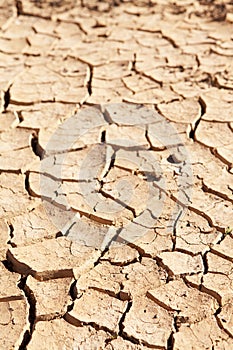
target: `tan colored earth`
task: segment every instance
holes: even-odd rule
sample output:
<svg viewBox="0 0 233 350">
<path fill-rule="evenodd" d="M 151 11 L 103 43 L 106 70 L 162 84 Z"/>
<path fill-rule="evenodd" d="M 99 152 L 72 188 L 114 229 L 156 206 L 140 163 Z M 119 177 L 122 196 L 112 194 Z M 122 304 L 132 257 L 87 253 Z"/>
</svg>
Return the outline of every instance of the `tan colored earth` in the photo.
<svg viewBox="0 0 233 350">
<path fill-rule="evenodd" d="M 38 0 L 0 0 L 0 260 L 0 350 L 121 350 L 128 349 L 205 350 L 233 350 L 233 90 L 233 2 L 229 0 L 218 1 L 162 0 L 68 0 L 60 1 Z M 66 202 L 75 221 L 67 228 L 62 227 Z M 45 191 L 51 191 L 54 180 L 60 187 L 48 199 L 40 186 L 45 175 Z M 52 162 L 49 175 L 41 168 L 42 158 Z M 150 197 L 159 200 L 156 213 L 148 205 Z M 118 235 L 116 244 L 105 244 L 111 232 Z M 170 146 L 175 142 L 176 154 L 157 135 L 161 131 Z M 81 129 L 88 131 L 73 142 L 67 142 Z M 183 210 L 170 224 L 176 205 Z M 57 210 L 55 217 L 48 211 L 47 203 Z M 163 134 L 162 125 L 170 125 L 167 133 Z M 153 114 L 161 118 L 159 123 L 153 122 Z M 187 154 L 193 171 L 187 170 Z M 66 127 L 74 117 L 75 127 Z M 187 182 L 180 184 L 179 176 L 184 176 Z M 186 193 L 191 186 L 192 196 Z M 151 156 L 156 162 L 148 162 Z"/>
</svg>

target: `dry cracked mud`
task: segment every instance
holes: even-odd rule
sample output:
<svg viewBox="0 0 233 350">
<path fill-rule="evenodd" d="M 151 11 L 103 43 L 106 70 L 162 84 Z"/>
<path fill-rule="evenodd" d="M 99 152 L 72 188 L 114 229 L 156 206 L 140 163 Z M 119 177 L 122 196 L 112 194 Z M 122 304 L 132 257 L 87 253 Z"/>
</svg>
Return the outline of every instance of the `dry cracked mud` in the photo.
<svg viewBox="0 0 233 350">
<path fill-rule="evenodd" d="M 196 0 L 167 1 L 163 0 L 66 0 L 60 1 L 0 0 L 0 293 L 0 349 L 5 350 L 123 350 L 155 349 L 178 350 L 229 350 L 233 349 L 233 65 L 233 2 L 229 0 L 218 1 Z M 170 147 L 178 136 L 187 153 L 183 155 L 179 143 L 175 154 L 158 138 L 156 132 L 168 124 L 173 132 L 167 137 Z M 182 168 L 188 155 L 192 170 L 192 195 L 184 201 L 190 173 Z M 67 202 L 72 214 L 72 224 L 64 228 L 62 218 Z M 161 206 L 159 214 L 147 207 L 151 197 L 160 199 Z M 186 211 L 170 224 L 177 201 L 182 208 L 186 205 Z M 118 244 L 106 244 L 109 232 L 117 236 Z M 152 114 L 157 112 L 167 124 L 154 122 Z M 41 187 L 42 176 L 47 191 L 52 195 L 47 198 Z M 43 172 L 42 159 L 47 160 L 48 174 Z M 69 125 L 69 120 L 75 116 L 75 131 Z M 179 184 L 179 175 L 185 175 L 187 183 Z M 47 210 L 57 209 L 55 220 Z M 141 116 L 141 105 L 146 106 L 148 112 Z M 79 135 L 80 126 L 89 133 Z M 74 142 L 69 141 L 74 135 L 79 136 Z M 131 231 L 124 228 L 131 223 Z M 144 210 L 145 216 L 138 220 Z"/>
</svg>

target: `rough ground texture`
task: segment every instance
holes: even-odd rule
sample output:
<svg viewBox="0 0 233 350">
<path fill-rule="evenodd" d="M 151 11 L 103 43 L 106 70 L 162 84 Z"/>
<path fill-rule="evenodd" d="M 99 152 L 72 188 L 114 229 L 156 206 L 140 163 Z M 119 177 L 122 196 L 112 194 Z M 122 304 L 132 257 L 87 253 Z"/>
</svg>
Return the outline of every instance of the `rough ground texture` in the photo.
<svg viewBox="0 0 233 350">
<path fill-rule="evenodd" d="M 60 1 L 0 0 L 0 81 L 1 99 L 0 134 L 0 349 L 31 350 L 104 349 L 233 350 L 233 235 L 229 227 L 233 227 L 232 203 L 233 197 L 233 1 L 153 1 L 106 1 L 68 0 Z M 186 213 L 171 231 L 166 229 L 170 213 L 176 199 L 175 184 L 176 174 L 168 171 L 165 175 L 168 183 L 164 208 L 156 225 L 148 229 L 143 237 L 121 248 L 97 249 L 78 245 L 62 235 L 47 216 L 40 198 L 40 158 L 50 137 L 61 123 L 81 108 L 110 102 L 123 102 L 144 104 L 157 111 L 173 124 L 188 150 L 193 170 L 193 196 Z M 165 169 L 169 170 L 167 150 L 157 141 L 149 124 L 147 130 L 127 129 L 119 123 L 109 125 L 106 120 L 106 127 L 80 140 L 76 148 L 67 149 L 65 170 L 61 175 L 70 205 L 80 216 L 80 230 L 84 236 L 89 232 L 95 234 L 104 227 L 119 226 L 138 215 L 143 208 L 146 191 L 145 182 L 116 152 L 115 164 L 111 163 L 105 176 L 97 181 L 103 200 L 92 208 L 86 204 L 78 190 L 79 183 L 74 176 L 78 162 L 82 162 L 91 145 L 100 142 L 118 151 L 116 136 L 133 138 L 142 149 L 154 152 Z M 117 182 L 125 179 L 132 184 L 132 202 L 115 216 L 106 210 L 109 200 L 120 208 L 124 200 L 125 187 L 116 187 Z"/>
</svg>

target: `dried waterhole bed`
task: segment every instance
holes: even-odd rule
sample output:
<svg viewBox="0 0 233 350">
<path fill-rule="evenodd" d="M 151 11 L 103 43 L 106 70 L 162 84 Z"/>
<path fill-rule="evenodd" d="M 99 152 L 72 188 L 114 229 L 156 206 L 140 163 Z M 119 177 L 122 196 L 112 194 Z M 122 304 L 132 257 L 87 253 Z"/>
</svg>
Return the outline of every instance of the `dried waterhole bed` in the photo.
<svg viewBox="0 0 233 350">
<path fill-rule="evenodd" d="M 164 118 L 156 112 L 141 105 L 112 104 L 84 109 L 61 124 L 51 137 L 46 147 L 37 179 L 40 175 L 40 187 L 43 204 L 56 227 L 66 236 L 82 244 L 104 249 L 116 241 L 131 243 L 145 235 L 147 231 L 155 228 L 157 219 L 162 216 L 162 211 L 166 209 L 166 215 L 171 218 L 167 225 L 167 231 L 171 235 L 177 220 L 191 201 L 192 171 L 188 154 L 175 128 Z M 171 196 L 171 192 L 174 200 L 174 208 L 172 212 L 172 205 L 167 209 L 165 203 Z M 82 217 L 89 218 L 89 224 L 83 222 Z M 89 227 L 93 222 L 94 227 L 88 235 Z M 102 227 L 95 224 L 102 223 Z"/>
<path fill-rule="evenodd" d="M 231 288 L 222 290 L 223 278 L 232 278 L 231 263 L 224 250 L 227 243 L 232 244 L 231 236 L 225 237 L 222 227 L 214 226 L 206 215 L 202 215 L 191 195 L 191 187 L 198 185 L 193 180 L 192 167 L 195 152 L 189 154 L 193 146 L 193 141 L 182 142 L 183 135 L 155 111 L 142 106 L 122 103 L 85 108 L 65 121 L 54 132 L 46 146 L 42 160 L 33 164 L 28 180 L 30 188 L 35 197 L 42 197 L 42 203 L 34 211 L 38 209 L 45 226 L 50 222 L 53 231 L 42 230 L 37 237 L 28 231 L 27 240 L 13 237 L 11 241 L 12 246 L 7 253 L 7 262 L 15 272 L 24 276 L 19 285 L 24 292 L 30 305 L 29 316 L 30 323 L 21 328 L 21 344 L 29 343 L 28 348 L 35 349 L 41 341 L 46 349 L 45 337 L 49 337 L 51 345 L 62 340 L 60 329 L 65 330 L 67 337 L 65 343 L 72 348 L 83 341 L 91 347 L 95 344 L 99 347 L 112 343 L 133 348 L 167 348 L 173 343 L 183 347 L 184 342 L 194 342 L 201 329 L 205 329 L 198 344 L 209 343 L 231 344 Z M 31 227 L 36 224 L 36 216 L 25 217 Z M 12 300 L 24 300 L 23 294 L 16 295 Z M 11 297 L 5 297 L 4 301 L 9 309 Z M 211 269 L 211 265 L 220 267 L 215 275 Z M 216 276 L 213 287 L 212 277 Z"/>
<path fill-rule="evenodd" d="M 0 144 L 0 229 L 0 280 L 0 349 L 8 349 L 118 349 L 232 349 L 232 235 L 231 230 L 232 224 L 232 122 L 232 6 L 231 1 L 184 1 L 175 3 L 160 1 L 41 1 L 9 1 L 1 1 L 0 22 L 1 101 Z M 169 186 L 161 215 L 155 228 L 139 239 L 118 249 L 100 250 L 92 246 L 86 247 L 61 235 L 48 216 L 42 203 L 38 176 L 40 172 L 39 157 L 59 123 L 73 115 L 78 109 L 98 103 L 124 102 L 145 103 L 158 111 L 174 125 L 188 152 L 192 164 L 193 180 L 193 196 L 185 215 L 178 220 L 174 230 L 167 232 L 177 190 L 176 174 L 170 179 L 163 174 Z M 121 228 L 123 224 L 114 212 L 106 218 L 101 215 L 88 217 L 94 198 L 90 198 L 83 208 L 75 208 L 75 213 L 89 230 L 109 226 Z M 114 171 L 104 189 L 112 203 L 122 188 L 115 187 L 115 178 L 124 178 L 124 168 L 120 174 L 115 163 Z M 144 209 L 140 194 L 140 205 L 130 202 L 136 213 L 125 210 L 126 222 Z M 74 207 L 78 200 L 72 200 L 72 182 L 75 177 L 71 174 L 63 187 L 69 194 L 69 201 Z M 150 139 L 155 151 L 164 152 L 163 146 L 152 140 L 154 133 L 148 130 L 146 142 Z M 127 176 L 143 183 L 145 187 L 137 186 L 141 190 L 147 192 L 146 179 L 128 171 Z M 147 147 L 144 136 L 139 129 L 136 136 L 141 148 Z M 91 143 L 86 136 L 79 148 L 86 146 L 91 151 Z M 103 131 L 94 143 L 102 143 L 106 137 Z M 67 158 L 72 166 L 73 160 L 69 150 Z M 83 187 L 79 199 L 85 194 Z"/>
</svg>

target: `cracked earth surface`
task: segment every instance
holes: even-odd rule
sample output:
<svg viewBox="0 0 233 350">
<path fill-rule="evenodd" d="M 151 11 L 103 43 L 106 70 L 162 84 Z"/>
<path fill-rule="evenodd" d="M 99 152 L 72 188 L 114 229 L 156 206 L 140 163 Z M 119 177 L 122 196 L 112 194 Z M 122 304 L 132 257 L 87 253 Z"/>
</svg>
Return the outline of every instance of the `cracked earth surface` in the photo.
<svg viewBox="0 0 233 350">
<path fill-rule="evenodd" d="M 232 1 L 124 1 L 29 1 L 0 0 L 0 79 L 1 101 L 0 129 L 0 349 L 35 350 L 39 349 L 78 350 L 162 349 L 171 350 L 233 350 L 233 217 L 232 213 L 233 189 L 233 7 Z M 65 150 L 65 160 L 60 180 L 64 191 L 57 193 L 54 203 L 61 205 L 65 194 L 77 215 L 80 234 L 87 245 L 81 245 L 62 235 L 48 216 L 41 198 L 40 179 L 40 160 L 50 138 L 59 126 L 77 112 L 90 107 L 95 118 L 101 114 L 99 105 L 124 102 L 131 105 L 142 104 L 160 113 L 177 131 L 189 154 L 193 175 L 193 193 L 184 216 L 180 217 L 173 228 L 166 229 L 177 197 L 177 173 L 171 170 L 169 151 L 155 137 L 152 125 L 148 122 L 144 129 L 126 125 L 110 109 L 101 130 L 96 129 Z M 134 168 L 135 164 L 123 160 L 129 149 L 118 140 L 131 139 L 141 150 L 135 157 L 143 156 L 144 152 L 152 152 L 163 169 L 167 184 L 165 192 L 155 187 L 154 196 L 164 196 L 164 207 L 155 225 L 146 228 L 146 233 L 129 244 L 102 250 L 91 245 L 88 239 L 99 237 L 106 227 L 121 227 L 139 215 L 145 206 L 147 192 L 146 181 Z M 78 180 L 74 176 L 94 143 L 100 145 L 95 154 L 96 164 L 101 160 L 103 146 L 114 154 L 114 161 L 101 170 L 100 176 L 91 180 L 102 199 L 91 206 L 87 204 L 79 187 L 85 188 L 85 177 Z M 129 189 L 123 182 L 131 183 L 132 198 L 129 204 L 125 205 Z M 108 210 L 109 202 L 118 210 L 116 215 Z M 61 161 L 58 151 L 54 163 Z M 60 147 L 58 139 L 54 153 Z"/>
</svg>

